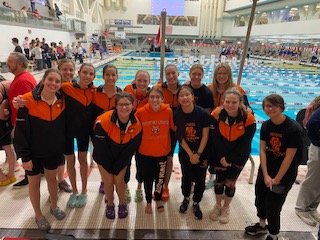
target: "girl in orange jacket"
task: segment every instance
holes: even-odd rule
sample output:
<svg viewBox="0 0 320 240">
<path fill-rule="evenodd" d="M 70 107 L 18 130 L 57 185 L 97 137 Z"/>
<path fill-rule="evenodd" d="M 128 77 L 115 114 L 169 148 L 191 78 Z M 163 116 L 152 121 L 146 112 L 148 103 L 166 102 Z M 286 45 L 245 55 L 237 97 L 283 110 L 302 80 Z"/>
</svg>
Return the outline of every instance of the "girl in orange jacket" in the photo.
<svg viewBox="0 0 320 240">
<path fill-rule="evenodd" d="M 121 88 L 117 87 L 116 83 L 118 79 L 118 71 L 115 65 L 111 64 L 108 64 L 104 66 L 103 71 L 103 78 L 106 82 L 104 84 L 97 87 L 93 100 L 94 115 L 94 119 L 95 119 L 102 114 L 107 111 L 115 108 L 115 101 L 116 93 L 118 93 L 122 92 Z M 100 193 L 104 194 L 104 184 L 102 180 L 100 184 L 99 191 Z"/>
<path fill-rule="evenodd" d="M 115 110 L 108 111 L 98 117 L 95 125 L 93 143 L 94 143 L 93 156 L 98 165 L 101 176 L 104 183 L 104 189 L 107 199 L 106 214 L 106 218 L 111 219 L 115 219 L 114 192 L 114 185 L 119 199 L 118 216 L 120 218 L 125 218 L 128 214 L 127 206 L 125 200 L 125 187 L 124 177 L 127 167 L 131 161 L 131 159 L 138 147 L 141 140 L 142 128 L 140 123 L 134 115 L 133 105 L 134 99 L 132 95 L 125 92 L 123 92 L 115 95 Z"/>
<path fill-rule="evenodd" d="M 243 95 L 235 87 L 226 91 L 222 98 L 223 104 L 221 107 L 217 107 L 212 113 L 211 134 L 211 138 L 213 146 L 214 164 L 214 169 L 216 173 L 216 178 L 214 186 L 216 199 L 216 203 L 210 215 L 210 219 L 214 221 L 219 220 L 219 222 L 225 224 L 229 222 L 230 210 L 229 206 L 234 196 L 236 188 L 235 187 L 236 181 L 248 159 L 251 151 L 251 142 L 256 129 L 255 117 L 251 113 L 247 111 L 243 103 Z"/>
<path fill-rule="evenodd" d="M 56 178 L 58 165 L 63 157 L 66 119 L 65 118 L 65 103 L 64 98 L 61 92 L 62 77 L 59 71 L 55 69 L 48 69 L 44 74 L 43 79 L 34 90 L 23 95 L 22 98 L 27 101 L 26 105 L 18 110 L 15 134 L 15 140 L 16 152 L 22 159 L 22 165 L 28 174 L 29 186 L 29 195 L 35 214 L 35 222 L 40 230 L 50 230 L 50 224 L 42 213 L 40 205 L 40 189 L 41 175 L 44 170 L 50 197 L 50 212 L 57 220 L 62 220 L 66 215 L 57 205 L 57 194 L 58 186 Z"/>
</svg>

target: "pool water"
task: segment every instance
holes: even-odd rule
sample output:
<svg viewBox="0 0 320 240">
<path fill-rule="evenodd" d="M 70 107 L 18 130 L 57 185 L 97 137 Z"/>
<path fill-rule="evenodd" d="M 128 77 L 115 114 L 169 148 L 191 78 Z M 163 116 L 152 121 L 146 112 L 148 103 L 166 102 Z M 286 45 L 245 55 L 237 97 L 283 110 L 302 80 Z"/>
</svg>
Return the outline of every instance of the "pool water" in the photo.
<svg viewBox="0 0 320 240">
<path fill-rule="evenodd" d="M 254 111 L 257 124 L 257 130 L 252 142 L 252 155 L 259 155 L 259 144 L 260 130 L 262 122 L 268 118 L 262 110 L 261 103 L 265 96 L 274 93 L 280 94 L 284 99 L 286 103 L 286 108 L 284 113 L 295 120 L 296 115 L 299 110 L 308 106 L 315 97 L 320 95 L 320 71 L 312 68 L 303 68 L 299 66 L 293 67 L 293 66 L 270 64 L 256 64 L 258 65 L 249 64 L 244 67 L 240 86 L 246 91 L 251 106 Z M 128 60 L 116 60 L 112 62 L 118 69 L 118 79 L 117 86 L 123 89 L 127 85 L 131 83 L 134 78 L 135 74 L 138 69 L 144 69 L 149 71 L 151 78 L 151 86 L 156 84 L 160 76 L 160 60 L 145 61 L 130 59 Z M 176 65 L 179 71 L 179 81 L 182 83 L 189 79 L 189 71 L 191 64 L 184 62 L 179 64 L 176 58 L 167 59 L 165 65 L 172 63 Z M 205 75 L 202 81 L 207 85 L 212 81 L 213 73 L 216 64 L 205 63 L 203 64 Z M 98 86 L 104 83 L 102 76 L 103 66 L 98 68 L 94 84 Z M 232 65 L 233 79 L 236 83 L 239 69 L 239 65 Z"/>
</svg>

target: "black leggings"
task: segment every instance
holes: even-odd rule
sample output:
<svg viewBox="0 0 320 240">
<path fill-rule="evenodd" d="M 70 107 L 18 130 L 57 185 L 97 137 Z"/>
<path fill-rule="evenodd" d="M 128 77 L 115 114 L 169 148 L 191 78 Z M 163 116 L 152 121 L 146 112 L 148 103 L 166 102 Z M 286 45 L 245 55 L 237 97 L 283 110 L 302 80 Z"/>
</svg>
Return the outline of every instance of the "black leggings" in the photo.
<svg viewBox="0 0 320 240">
<path fill-rule="evenodd" d="M 155 157 L 140 155 L 139 159 L 143 173 L 143 175 L 145 195 L 147 203 L 151 203 L 152 199 L 153 182 L 154 184 L 155 182 L 155 188 L 154 193 L 155 201 L 160 201 L 162 196 L 163 187 L 165 178 L 167 156 L 157 157 Z"/>
<path fill-rule="evenodd" d="M 135 155 L 136 171 L 136 181 L 137 179 L 138 183 L 142 183 L 143 181 L 143 176 L 142 172 L 141 165 L 139 158 L 141 155 L 137 153 Z M 128 184 L 129 180 L 130 182 L 131 170 L 131 160 L 129 164 L 128 164 L 126 172 L 124 178 L 125 184 Z"/>
<path fill-rule="evenodd" d="M 235 186 L 238 178 L 244 166 L 244 165 L 239 166 L 239 165 L 234 164 L 233 163 L 231 167 L 224 167 L 220 164 L 221 165 L 214 168 L 216 173 L 216 178 L 214 187 L 215 193 L 216 194 L 221 196 L 224 192 L 227 197 L 233 198 L 232 197 L 234 196 L 236 188 Z"/>
</svg>

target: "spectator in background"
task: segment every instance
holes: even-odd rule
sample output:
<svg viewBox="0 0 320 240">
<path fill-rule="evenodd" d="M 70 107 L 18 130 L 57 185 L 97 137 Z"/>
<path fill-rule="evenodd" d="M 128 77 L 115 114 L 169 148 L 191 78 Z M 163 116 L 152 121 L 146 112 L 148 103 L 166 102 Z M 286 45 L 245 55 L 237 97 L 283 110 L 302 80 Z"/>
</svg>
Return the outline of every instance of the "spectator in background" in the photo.
<svg viewBox="0 0 320 240">
<path fill-rule="evenodd" d="M 41 17 L 37 9 L 36 8 L 33 12 L 33 15 L 35 19 L 40 19 Z"/>
<path fill-rule="evenodd" d="M 3 3 L 3 7 L 8 8 L 12 8 L 8 3 L 4 1 Z"/>
<path fill-rule="evenodd" d="M 16 38 L 12 38 L 12 43 L 15 47 L 14 51 L 12 52 L 18 52 L 23 53 L 21 46 L 19 44 L 19 40 Z"/>
<path fill-rule="evenodd" d="M 35 7 L 35 0 L 30 0 L 31 10 L 31 12 L 34 12 L 36 10 Z"/>
<path fill-rule="evenodd" d="M 57 18 L 59 19 L 59 16 L 63 15 L 62 14 L 62 13 L 59 8 L 57 4 L 55 2 L 54 6 L 55 4 L 55 13 Z"/>
<path fill-rule="evenodd" d="M 21 95 L 32 90 L 37 84 L 35 78 L 28 72 L 26 70 L 28 66 L 28 61 L 26 57 L 22 53 L 16 52 L 12 52 L 9 57 L 6 64 L 10 72 L 15 75 L 15 77 L 11 84 L 9 91 L 8 98 L 11 110 L 11 121 L 13 126 L 12 135 L 13 137 L 14 133 L 14 128 L 16 121 L 17 109 L 14 108 L 12 101 L 15 96 Z M 28 185 L 28 179 L 26 175 L 23 180 L 15 184 L 14 183 L 14 188 L 20 188 L 24 186 Z"/>
<path fill-rule="evenodd" d="M 23 6 L 20 11 L 20 17 L 24 19 L 23 23 L 24 22 L 26 22 L 26 18 L 28 17 L 27 10 L 25 6 Z"/>
<path fill-rule="evenodd" d="M 41 47 L 41 43 L 36 43 L 35 48 L 34 47 L 31 51 L 32 57 L 33 55 L 35 60 L 36 66 L 36 70 L 40 70 L 39 71 L 43 69 L 42 51 Z"/>
<path fill-rule="evenodd" d="M 22 46 L 24 50 L 25 55 L 29 61 L 30 55 L 30 50 L 29 41 L 28 37 L 25 37 L 23 42 L 22 45 Z"/>
<path fill-rule="evenodd" d="M 50 7 L 49 5 L 48 7 L 48 11 L 49 17 L 54 18 L 55 14 L 55 10 Z"/>
<path fill-rule="evenodd" d="M 79 59 L 81 65 L 83 62 L 83 49 L 81 45 L 81 42 L 78 42 L 77 49 L 78 50 L 77 53 L 77 57 L 75 59 L 76 62 L 77 58 Z"/>
</svg>

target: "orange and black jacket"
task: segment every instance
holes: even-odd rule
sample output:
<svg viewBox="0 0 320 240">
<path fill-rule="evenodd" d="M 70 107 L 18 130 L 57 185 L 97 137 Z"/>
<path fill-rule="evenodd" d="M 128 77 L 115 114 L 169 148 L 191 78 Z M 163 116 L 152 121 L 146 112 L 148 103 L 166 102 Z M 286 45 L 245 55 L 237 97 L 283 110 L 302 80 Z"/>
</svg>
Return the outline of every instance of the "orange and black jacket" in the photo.
<svg viewBox="0 0 320 240">
<path fill-rule="evenodd" d="M 167 82 L 163 82 L 165 83 L 160 83 L 156 85 L 155 86 L 159 88 L 163 91 L 164 95 L 164 103 L 169 105 L 173 111 L 174 113 L 175 109 L 179 106 L 178 99 L 178 98 L 177 94 L 173 94 L 168 88 Z M 179 90 L 181 86 L 178 82 L 177 87 Z"/>
<path fill-rule="evenodd" d="M 93 100 L 94 114 L 94 119 L 95 119 L 100 115 L 104 113 L 104 112 L 115 108 L 115 95 L 113 95 L 110 99 L 108 96 L 104 91 L 104 85 L 100 85 L 102 86 L 97 87 Z M 122 89 L 118 87 L 116 87 L 116 93 L 118 93 L 122 92 Z"/>
<path fill-rule="evenodd" d="M 66 82 L 62 84 L 62 88 L 65 95 L 66 102 L 67 108 L 66 114 L 67 118 L 67 137 L 85 137 L 89 136 L 92 132 L 94 120 L 93 105 L 93 99 L 95 94 L 96 88 L 92 83 L 85 89 L 81 89 L 77 82 L 75 80 L 71 82 Z"/>
<path fill-rule="evenodd" d="M 131 93 L 134 97 L 134 109 L 138 109 L 142 107 L 147 103 L 148 103 L 148 98 L 146 97 L 146 93 L 144 94 L 137 92 L 136 85 L 137 84 L 134 83 L 127 85 L 124 89 L 125 92 Z M 150 90 L 149 86 L 147 90 L 147 91 Z"/>
<path fill-rule="evenodd" d="M 98 164 L 103 166 L 109 173 L 108 168 L 113 166 L 117 166 L 117 169 L 113 169 L 112 172 L 116 175 L 126 166 L 127 166 L 138 147 L 140 145 L 142 133 L 142 127 L 140 123 L 136 118 L 133 112 L 131 113 L 129 121 L 125 132 L 122 136 L 118 121 L 117 110 L 110 110 L 99 116 L 95 122 L 93 144 L 94 144 L 93 157 Z"/>
<path fill-rule="evenodd" d="M 211 141 L 216 159 L 219 162 L 222 157 L 224 157 L 228 163 L 234 163 L 240 166 L 244 164 L 247 160 L 250 154 L 251 150 L 251 142 L 253 137 L 256 130 L 256 124 L 255 119 L 253 114 L 244 111 L 240 111 L 238 116 L 232 125 L 229 122 L 229 118 L 226 110 L 221 107 L 217 107 L 211 114 L 211 118 L 210 131 Z"/>
<path fill-rule="evenodd" d="M 23 162 L 27 162 L 33 158 L 43 158 L 62 155 L 64 151 L 64 147 L 66 126 L 65 106 L 64 98 L 61 92 L 56 93 L 57 100 L 53 105 L 49 106 L 47 102 L 41 100 L 39 89 L 39 84 L 34 90 L 23 95 L 23 99 L 28 101 L 25 107 L 18 109 L 15 133 L 15 148 L 17 155 L 21 157 Z"/>
</svg>

